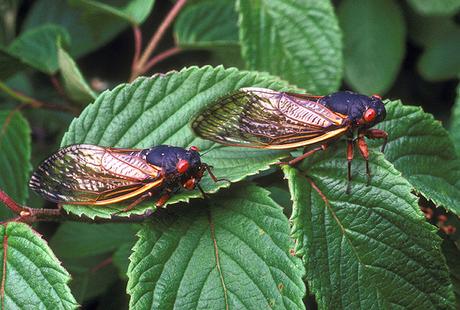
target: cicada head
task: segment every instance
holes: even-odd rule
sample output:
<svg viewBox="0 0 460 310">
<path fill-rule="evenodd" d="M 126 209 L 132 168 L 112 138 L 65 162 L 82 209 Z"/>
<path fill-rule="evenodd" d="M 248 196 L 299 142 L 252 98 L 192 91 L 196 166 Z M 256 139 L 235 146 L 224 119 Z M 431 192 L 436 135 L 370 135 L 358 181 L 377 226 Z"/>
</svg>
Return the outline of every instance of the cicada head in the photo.
<svg viewBox="0 0 460 310">
<path fill-rule="evenodd" d="M 324 97 L 320 100 L 324 105 L 336 112 L 347 116 L 353 128 L 361 128 L 366 129 L 374 126 L 385 119 L 386 115 L 385 107 L 380 96 L 377 95 L 367 96 L 348 91 L 340 91 Z"/>
<path fill-rule="evenodd" d="M 183 148 L 165 145 L 161 145 L 153 148 L 144 150 L 147 162 L 151 164 L 162 168 L 165 176 L 165 179 L 169 181 L 171 185 L 180 185 L 185 188 L 190 190 L 194 189 L 201 179 L 205 169 L 203 164 L 202 164 L 200 156 L 196 147 L 192 147 L 188 150 Z"/>
</svg>

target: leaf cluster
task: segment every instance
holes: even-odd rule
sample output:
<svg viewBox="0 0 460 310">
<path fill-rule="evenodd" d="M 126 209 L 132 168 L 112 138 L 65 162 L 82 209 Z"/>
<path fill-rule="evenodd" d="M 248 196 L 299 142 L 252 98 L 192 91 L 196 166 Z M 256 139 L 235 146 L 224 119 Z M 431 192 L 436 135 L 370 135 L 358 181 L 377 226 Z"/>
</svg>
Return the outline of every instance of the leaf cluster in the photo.
<svg viewBox="0 0 460 310">
<path fill-rule="evenodd" d="M 129 148 L 144 148 L 164 144 L 202 149 L 202 160 L 213 167 L 214 174 L 231 182 L 216 182 L 206 175 L 200 183 L 208 196 L 205 200 L 198 190 L 180 192 L 169 200 L 165 209 L 156 210 L 153 201 L 146 201 L 129 212 L 118 214 L 127 204 L 99 207 L 68 205 L 61 206 L 70 215 L 93 223 L 63 222 L 57 227 L 44 223 L 34 226 L 14 221 L 14 214 L 7 208 L 0 209 L 2 241 L 0 300 L 3 308 L 75 309 L 80 305 L 100 308 L 179 309 L 300 309 L 316 305 L 319 309 L 374 308 L 452 309 L 458 306 L 459 291 L 460 224 L 460 85 L 454 90 L 460 70 L 459 28 L 454 19 L 460 8 L 460 1 L 390 0 L 360 1 L 230 0 L 154 1 L 38 0 L 31 4 L 13 0 L 0 7 L 0 188 L 21 205 L 55 207 L 28 193 L 27 182 L 33 167 L 59 147 L 80 143 Z M 341 140 L 295 166 L 279 168 L 275 163 L 299 151 L 274 151 L 222 146 L 196 137 L 189 126 L 194 115 L 228 93 L 249 86 L 324 95 L 344 88 L 367 94 L 378 93 L 402 100 L 385 100 L 387 118 L 376 127 L 390 133 L 385 155 L 379 152 L 381 141 L 370 141 L 372 181 L 368 185 L 363 161 L 357 153 L 353 162 L 353 183 L 346 183 L 346 146 Z M 452 109 L 441 106 L 435 116 L 450 120 L 448 130 L 432 114 L 424 112 L 418 99 L 427 92 L 418 89 L 421 80 L 431 90 L 440 85 L 458 99 Z M 150 34 L 153 28 L 153 47 L 167 50 L 146 62 L 138 49 L 151 44 L 139 42 L 139 33 Z M 94 224 L 117 214 L 124 219 L 154 212 L 143 224 Z M 121 45 L 132 46 L 130 27 L 134 30 L 134 45 L 126 56 L 112 52 Z M 96 68 L 108 58 L 112 68 L 105 72 Z M 155 40 L 166 34 L 174 39 L 160 44 Z M 446 96 L 431 95 L 436 104 L 446 100 Z M 141 72 L 152 73 L 134 79 Z M 131 75 L 125 71 L 131 64 Z"/>
</svg>

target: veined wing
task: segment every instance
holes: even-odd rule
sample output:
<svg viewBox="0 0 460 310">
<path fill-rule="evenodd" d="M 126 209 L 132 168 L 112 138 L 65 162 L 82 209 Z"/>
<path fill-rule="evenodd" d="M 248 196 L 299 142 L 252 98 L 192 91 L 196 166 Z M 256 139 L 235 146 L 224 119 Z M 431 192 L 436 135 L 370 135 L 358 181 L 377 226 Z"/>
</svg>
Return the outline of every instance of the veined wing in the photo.
<svg viewBox="0 0 460 310">
<path fill-rule="evenodd" d="M 81 204 L 93 204 L 100 205 L 113 203 L 133 197 L 162 183 L 161 168 L 148 164 L 139 149 L 126 149 L 108 148 L 92 145 L 79 144 L 66 147 L 61 149 L 43 162 L 31 177 L 29 187 L 47 199 L 58 203 Z"/>
<path fill-rule="evenodd" d="M 203 112 L 195 119 L 192 125 L 193 129 L 200 137 L 228 145 L 275 149 L 286 149 L 299 147 L 322 142 L 331 138 L 337 137 L 345 133 L 349 129 L 345 121 L 346 117 L 332 111 L 318 102 L 319 96 L 298 95 L 261 88 L 242 88 L 236 92 L 220 99 L 216 104 Z"/>
</svg>

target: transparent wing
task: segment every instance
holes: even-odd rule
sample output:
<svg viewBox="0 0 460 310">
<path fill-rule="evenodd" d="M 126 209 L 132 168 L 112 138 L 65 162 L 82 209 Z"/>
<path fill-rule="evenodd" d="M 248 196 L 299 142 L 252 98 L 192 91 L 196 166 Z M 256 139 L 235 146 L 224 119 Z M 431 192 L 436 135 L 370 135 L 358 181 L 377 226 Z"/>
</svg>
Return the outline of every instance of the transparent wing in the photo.
<svg viewBox="0 0 460 310">
<path fill-rule="evenodd" d="M 318 102 L 319 96 L 300 95 L 275 91 L 261 88 L 242 88 L 236 92 L 220 99 L 215 105 L 201 113 L 193 122 L 192 127 L 196 134 L 206 139 L 229 145 L 276 149 L 288 149 L 318 143 L 345 133 L 348 128 L 344 121 L 346 117 L 333 112 Z"/>
<path fill-rule="evenodd" d="M 105 204 L 104 201 L 115 202 L 130 198 L 133 193 L 137 195 L 153 187 L 153 184 L 161 184 L 161 168 L 150 165 L 144 159 L 140 149 L 125 149 L 107 148 L 91 145 L 79 144 L 81 145 L 73 145 L 63 148 L 41 163 L 30 179 L 29 186 L 46 199 L 55 202 L 82 204 Z"/>
</svg>

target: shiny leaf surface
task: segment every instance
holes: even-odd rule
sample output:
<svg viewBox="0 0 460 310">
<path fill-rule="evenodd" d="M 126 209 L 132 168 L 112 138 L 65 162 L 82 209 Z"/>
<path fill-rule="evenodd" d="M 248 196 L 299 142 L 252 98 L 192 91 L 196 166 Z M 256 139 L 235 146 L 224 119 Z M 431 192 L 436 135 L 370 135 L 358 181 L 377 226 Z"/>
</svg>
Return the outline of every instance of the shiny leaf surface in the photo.
<svg viewBox="0 0 460 310">
<path fill-rule="evenodd" d="M 63 268 L 51 250 L 43 239 L 27 225 L 20 223 L 11 222 L 0 226 L 1 237 L 3 241 L 1 245 L 2 251 L 0 258 L 3 267 L 0 272 L 2 281 L 1 286 L 4 290 L 1 300 L 2 307 L 6 309 L 77 309 L 77 304 L 69 289 L 68 284 L 70 280 L 70 276 L 67 271 Z"/>
<path fill-rule="evenodd" d="M 185 147 L 196 144 L 204 154 L 211 146 L 215 147 L 202 157 L 203 161 L 215 167 L 213 171 L 217 177 L 228 179 L 233 182 L 239 181 L 262 170 L 268 169 L 271 164 L 286 156 L 287 152 L 271 151 L 262 151 L 242 148 L 220 147 L 193 135 L 189 123 L 193 116 L 216 99 L 234 90 L 247 86 L 258 86 L 276 89 L 287 88 L 287 83 L 269 75 L 219 67 L 215 68 L 207 66 L 202 68 L 193 67 L 164 75 L 157 75 L 150 78 L 140 78 L 130 84 L 123 84 L 112 90 L 102 93 L 93 104 L 88 106 L 79 117 L 73 121 L 61 144 L 66 145 L 78 143 L 88 143 L 106 146 L 142 148 L 163 144 Z M 98 216 L 107 217 L 124 207 L 110 207 L 65 206 L 66 210 L 79 214 L 85 214 L 91 217 Z M 229 186 L 228 182 L 214 182 L 206 175 L 201 183 L 206 192 L 214 193 L 220 188 Z M 170 203 L 177 201 L 187 201 L 191 198 L 202 197 L 198 190 L 181 192 L 171 198 Z M 154 208 L 153 201 L 144 203 L 132 211 L 119 214 L 137 213 L 141 214 Z"/>
<path fill-rule="evenodd" d="M 284 167 L 285 176 L 288 180 L 293 203 L 292 224 L 292 235 L 297 241 L 296 252 L 303 257 L 307 272 L 307 279 L 311 290 L 315 295 L 320 309 L 339 308 L 413 308 L 436 309 L 440 307 L 453 308 L 454 298 L 447 268 L 440 250 L 440 240 L 436 235 L 436 229 L 426 222 L 417 204 L 416 197 L 411 194 L 412 187 L 389 162 L 385 161 L 381 154 L 371 153 L 372 182 L 367 187 L 363 160 L 357 157 L 353 162 L 353 179 L 350 189 L 350 194 L 347 193 L 345 145 L 335 145 L 321 154 L 317 154 L 302 163 L 298 168 Z"/>
<path fill-rule="evenodd" d="M 302 299 L 305 293 L 305 288 L 302 280 L 303 272 L 300 259 L 289 254 L 289 249 L 295 245 L 289 237 L 288 222 L 280 207 L 268 197 L 268 192 L 253 185 L 248 185 L 218 195 L 209 206 L 189 207 L 169 218 L 167 222 L 156 222 L 152 225 L 145 226 L 139 233 L 139 239 L 134 248 L 128 272 L 128 292 L 131 296 L 130 309 L 201 308 L 214 309 L 253 308 L 298 309 L 303 307 Z"/>
<path fill-rule="evenodd" d="M 341 32 L 330 1 L 322 1 L 310 0 L 306 1 L 282 0 L 240 0 L 236 3 L 239 14 L 240 41 L 242 48 L 242 54 L 249 69 L 268 72 L 281 77 L 313 94 L 326 94 L 338 89 L 342 75 L 342 55 Z"/>
</svg>

